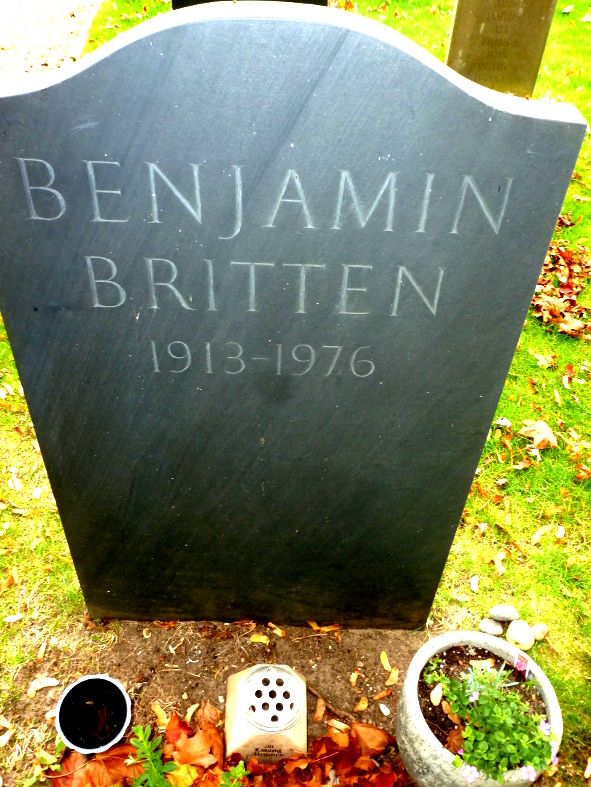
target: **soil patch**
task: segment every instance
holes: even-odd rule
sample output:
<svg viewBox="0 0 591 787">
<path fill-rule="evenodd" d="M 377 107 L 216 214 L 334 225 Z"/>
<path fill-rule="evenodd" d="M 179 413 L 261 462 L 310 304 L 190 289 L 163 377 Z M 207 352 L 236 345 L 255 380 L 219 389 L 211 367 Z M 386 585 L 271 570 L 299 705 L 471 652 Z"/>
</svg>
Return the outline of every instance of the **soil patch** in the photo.
<svg viewBox="0 0 591 787">
<path fill-rule="evenodd" d="M 223 712 L 228 676 L 254 664 L 286 664 L 305 676 L 308 686 L 308 734 L 310 739 L 326 733 L 326 719 L 336 717 L 349 722 L 353 719 L 374 724 L 394 734 L 395 710 L 401 684 L 411 658 L 427 638 L 424 632 L 365 629 L 319 633 L 308 627 L 284 627 L 285 636 L 277 636 L 269 627 L 248 621 L 232 623 L 206 622 L 154 623 L 118 621 L 98 625 L 89 621 L 80 631 L 79 646 L 53 644 L 45 651 L 42 662 L 25 665 L 16 678 L 22 694 L 11 710 L 11 720 L 17 728 L 43 731 L 48 747 L 54 736 L 51 714 L 61 693 L 68 684 L 83 675 L 104 673 L 121 680 L 132 697 L 132 724 L 156 724 L 152 704 L 157 702 L 166 713 L 177 712 L 182 717 L 191 705 L 208 699 Z M 39 691 L 33 698 L 26 695 L 27 687 L 39 673 L 58 679 L 60 685 Z M 385 686 L 392 673 L 385 669 L 380 658 L 381 651 L 386 651 L 391 667 L 399 668 L 399 679 L 393 686 Z M 30 745 L 18 767 L 21 780 L 32 760 L 35 746 Z M 327 702 L 326 714 L 320 722 L 313 720 L 318 695 Z M 4 787 L 15 787 L 20 783 L 16 774 L 5 774 Z M 268 636 L 268 644 L 250 641 L 255 634 Z M 367 710 L 354 710 L 363 696 L 368 698 Z M 111 643 L 93 645 L 93 639 Z"/>
</svg>

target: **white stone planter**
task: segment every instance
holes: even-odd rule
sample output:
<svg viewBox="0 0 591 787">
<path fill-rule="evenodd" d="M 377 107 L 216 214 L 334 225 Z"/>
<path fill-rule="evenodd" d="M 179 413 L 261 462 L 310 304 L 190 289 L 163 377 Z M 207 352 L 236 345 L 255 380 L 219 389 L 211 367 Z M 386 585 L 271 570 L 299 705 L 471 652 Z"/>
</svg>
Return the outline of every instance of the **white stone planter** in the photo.
<svg viewBox="0 0 591 787">
<path fill-rule="evenodd" d="M 488 650 L 513 665 L 518 657 L 527 661 L 531 678 L 537 682 L 546 707 L 547 718 L 551 728 L 552 755 L 556 754 L 562 737 L 563 727 L 561 711 L 555 692 L 544 672 L 527 654 L 500 638 L 474 631 L 447 633 L 433 638 L 420 648 L 412 659 L 402 689 L 397 712 L 396 737 L 401 756 L 406 768 L 419 787 L 465 787 L 467 783 L 459 768 L 453 765 L 454 755 L 443 746 L 432 733 L 421 712 L 418 697 L 418 685 L 421 673 L 426 663 L 434 656 L 456 645 L 471 645 Z M 504 783 L 510 787 L 527 787 L 532 781 L 523 778 L 519 769 L 506 774 Z M 471 783 L 476 787 L 495 787 L 500 783 L 489 778 L 481 778 Z"/>
</svg>

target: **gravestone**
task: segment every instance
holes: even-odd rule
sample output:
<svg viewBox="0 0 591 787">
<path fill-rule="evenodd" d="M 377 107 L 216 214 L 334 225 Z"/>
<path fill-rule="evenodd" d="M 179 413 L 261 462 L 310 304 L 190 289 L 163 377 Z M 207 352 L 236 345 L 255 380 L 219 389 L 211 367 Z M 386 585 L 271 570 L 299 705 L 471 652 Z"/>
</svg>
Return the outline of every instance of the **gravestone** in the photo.
<svg viewBox="0 0 591 787">
<path fill-rule="evenodd" d="M 452 68 L 468 78 L 488 87 L 522 96 L 532 96 L 556 5 L 556 0 L 457 0 L 454 23 L 446 62 Z"/>
<path fill-rule="evenodd" d="M 340 621 L 356 625 L 417 627 L 426 620 L 586 127 L 576 109 L 502 96 L 470 83 L 391 30 L 346 12 L 283 3 L 206 4 L 149 21 L 82 62 L 58 82 L 0 99 L 0 304 L 83 592 L 92 616 Z"/>
</svg>

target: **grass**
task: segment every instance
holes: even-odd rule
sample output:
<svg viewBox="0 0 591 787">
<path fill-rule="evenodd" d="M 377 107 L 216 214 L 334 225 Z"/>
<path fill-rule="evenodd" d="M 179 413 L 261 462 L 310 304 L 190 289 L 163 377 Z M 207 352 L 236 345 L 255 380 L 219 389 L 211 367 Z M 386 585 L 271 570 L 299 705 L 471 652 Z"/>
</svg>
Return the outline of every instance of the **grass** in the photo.
<svg viewBox="0 0 591 787">
<path fill-rule="evenodd" d="M 555 780 L 582 787 L 591 731 L 591 480 L 576 481 L 577 461 L 591 462 L 591 369 L 589 343 L 548 330 L 529 315 L 494 419 L 507 419 L 492 427 L 431 614 L 432 627 L 475 627 L 494 601 L 515 602 L 525 620 L 548 622 L 551 634 L 531 652 L 551 677 L 559 696 L 566 722 L 561 767 Z M 84 647 L 101 646 L 100 638 L 89 645 L 82 618 L 83 603 L 22 394 L 6 337 L 2 333 L 0 340 L 0 413 L 2 472 L 0 480 L 0 581 L 3 616 L 24 616 L 0 627 L 0 658 L 6 667 L 0 682 L 0 702 L 5 709 L 15 697 L 14 675 L 21 665 L 32 661 L 42 646 L 54 637 L 66 652 L 86 636 Z M 535 93 L 538 98 L 570 101 L 591 119 L 591 49 L 588 45 L 591 23 L 582 21 L 589 3 L 575 0 L 571 13 L 556 12 Z M 359 0 L 357 11 L 401 31 L 443 59 L 452 20 L 453 2 Z M 561 240 L 572 246 L 591 243 L 591 138 L 587 135 L 564 207 L 576 224 L 561 230 Z M 167 0 L 106 0 L 89 31 L 88 51 L 146 18 L 169 9 Z M 542 449 L 538 460 L 524 469 L 517 469 L 524 458 L 529 460 L 528 439 L 518 434 L 525 421 L 545 420 L 557 437 L 557 447 Z M 566 388 L 564 376 L 570 363 L 575 374 Z M 590 287 L 581 300 L 591 305 Z M 16 581 L 11 584 L 10 576 L 16 566 Z M 478 591 L 471 589 L 478 576 Z"/>
<path fill-rule="evenodd" d="M 106 0 L 99 9 L 90 28 L 87 41 L 83 51 L 87 52 L 92 51 L 126 30 L 135 26 L 146 19 L 171 10 L 171 0 L 147 0 L 140 2 L 136 0 Z"/>
</svg>

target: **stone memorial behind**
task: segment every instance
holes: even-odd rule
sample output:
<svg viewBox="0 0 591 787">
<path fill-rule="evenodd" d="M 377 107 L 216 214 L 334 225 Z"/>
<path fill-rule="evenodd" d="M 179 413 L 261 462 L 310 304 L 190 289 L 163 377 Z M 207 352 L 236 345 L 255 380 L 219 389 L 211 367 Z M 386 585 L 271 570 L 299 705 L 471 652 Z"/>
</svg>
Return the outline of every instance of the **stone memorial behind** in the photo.
<svg viewBox="0 0 591 787">
<path fill-rule="evenodd" d="M 87 58 L 60 81 L 0 99 L 0 305 L 85 598 L 92 616 L 340 621 L 357 625 L 417 627 L 426 620 L 584 133 L 585 123 L 574 108 L 525 102 L 470 83 L 391 30 L 345 12 L 284 3 L 208 4 L 161 16 Z"/>
<path fill-rule="evenodd" d="M 556 0 L 457 0 L 454 22 L 446 64 L 466 77 L 488 87 L 521 96 L 532 96 L 556 5 Z"/>
</svg>

